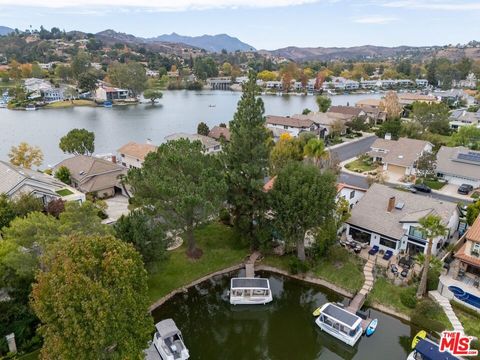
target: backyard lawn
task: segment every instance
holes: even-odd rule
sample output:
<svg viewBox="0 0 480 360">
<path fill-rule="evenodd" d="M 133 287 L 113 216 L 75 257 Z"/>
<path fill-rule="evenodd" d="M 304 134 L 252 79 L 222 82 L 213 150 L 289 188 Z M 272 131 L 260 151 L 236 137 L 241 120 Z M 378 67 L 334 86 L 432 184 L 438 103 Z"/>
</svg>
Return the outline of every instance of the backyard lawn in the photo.
<svg viewBox="0 0 480 360">
<path fill-rule="evenodd" d="M 446 182 L 441 182 L 437 180 L 425 179 L 417 179 L 416 181 L 416 185 L 417 184 L 423 183 L 432 189 L 436 190 L 440 190 L 442 188 L 446 185 Z"/>
<path fill-rule="evenodd" d="M 79 100 L 67 101 L 60 101 L 51 103 L 45 106 L 45 108 L 67 108 L 75 106 L 97 106 L 94 101 L 82 99 L 77 99 Z"/>
<path fill-rule="evenodd" d="M 347 169 L 356 172 L 361 173 L 375 170 L 378 166 L 377 164 L 371 161 L 372 160 L 365 156 L 363 156 L 351 162 L 346 164 L 345 167 Z"/>
<path fill-rule="evenodd" d="M 242 262 L 249 253 L 248 247 L 245 243 L 230 227 L 217 223 L 212 223 L 199 228 L 195 231 L 198 247 L 203 250 L 203 256 L 197 260 L 188 259 L 185 252 L 186 248 L 185 243 L 179 248 L 170 252 L 168 258 L 161 261 L 158 265 L 157 271 L 149 275 L 149 298 L 153 302 L 164 296 L 174 289 L 181 287 L 197 279 L 209 274 Z"/>
<path fill-rule="evenodd" d="M 475 311 L 465 307 L 458 304 L 454 301 L 451 301 L 452 308 L 457 316 L 464 327 L 466 334 L 470 336 L 474 336 L 480 339 L 480 314 L 476 313 Z"/>
</svg>

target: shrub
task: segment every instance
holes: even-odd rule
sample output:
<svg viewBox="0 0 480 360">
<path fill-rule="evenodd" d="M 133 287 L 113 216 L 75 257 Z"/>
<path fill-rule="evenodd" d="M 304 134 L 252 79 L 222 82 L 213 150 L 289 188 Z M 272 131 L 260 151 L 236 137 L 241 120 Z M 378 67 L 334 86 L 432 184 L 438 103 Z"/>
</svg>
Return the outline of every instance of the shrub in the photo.
<svg viewBox="0 0 480 360">
<path fill-rule="evenodd" d="M 222 223 L 229 226 L 231 225 L 231 216 L 229 212 L 226 208 L 222 208 L 219 213 L 219 218 Z"/>
<path fill-rule="evenodd" d="M 439 269 L 431 268 L 430 268 L 428 272 L 427 285 L 427 289 L 428 291 L 437 290 L 439 282 L 440 271 Z"/>
<path fill-rule="evenodd" d="M 438 332 L 445 330 L 445 325 L 437 320 L 440 314 L 443 310 L 438 304 L 432 301 L 428 300 L 421 300 L 416 306 L 411 317 L 411 322 L 416 325 L 422 327 L 427 331 Z"/>
<path fill-rule="evenodd" d="M 415 288 L 412 287 L 407 289 L 400 294 L 400 300 L 403 305 L 409 308 L 413 309 L 416 307 L 417 303 L 416 296 L 416 292 Z"/>
<path fill-rule="evenodd" d="M 306 262 L 302 262 L 302 261 L 295 257 L 292 257 L 290 261 L 289 262 L 289 268 L 291 273 L 294 274 L 304 273 L 307 272 L 308 268 L 308 266 Z"/>
</svg>

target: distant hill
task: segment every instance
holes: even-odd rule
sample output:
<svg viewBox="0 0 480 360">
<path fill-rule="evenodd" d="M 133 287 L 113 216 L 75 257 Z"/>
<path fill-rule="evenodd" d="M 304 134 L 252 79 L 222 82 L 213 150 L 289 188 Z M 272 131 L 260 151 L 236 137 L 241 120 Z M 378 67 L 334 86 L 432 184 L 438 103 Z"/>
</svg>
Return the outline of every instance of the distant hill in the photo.
<svg viewBox="0 0 480 360">
<path fill-rule="evenodd" d="M 0 36 L 8 35 L 10 33 L 14 31 L 14 29 L 8 27 L 2 26 L 0 26 Z"/>
<path fill-rule="evenodd" d="M 159 41 L 175 43 L 181 43 L 204 49 L 210 52 L 220 52 L 224 49 L 229 52 L 240 51 L 255 51 L 254 47 L 239 40 L 238 38 L 232 37 L 226 34 L 211 35 L 193 36 L 184 36 L 174 33 L 170 34 L 166 34 L 147 40 L 152 41 Z"/>
</svg>

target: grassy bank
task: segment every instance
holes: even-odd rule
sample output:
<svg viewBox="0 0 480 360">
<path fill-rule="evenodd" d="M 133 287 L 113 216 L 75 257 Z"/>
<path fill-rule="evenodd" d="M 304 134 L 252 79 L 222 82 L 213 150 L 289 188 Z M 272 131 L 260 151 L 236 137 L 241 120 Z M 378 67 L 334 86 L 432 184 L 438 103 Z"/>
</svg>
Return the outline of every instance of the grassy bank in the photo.
<svg viewBox="0 0 480 360">
<path fill-rule="evenodd" d="M 213 223 L 198 228 L 195 232 L 198 245 L 203 251 L 203 256 L 197 260 L 188 259 L 185 253 L 186 247 L 185 243 L 179 248 L 173 251 L 169 252 L 169 257 L 158 264 L 158 270 L 149 276 L 149 298 L 153 302 L 164 296 L 173 290 L 186 285 L 195 280 L 209 274 L 239 263 L 243 261 L 248 254 L 248 249 L 243 241 L 230 227 L 217 223 Z"/>
<path fill-rule="evenodd" d="M 350 253 L 345 249 L 338 246 L 333 246 L 330 250 L 328 255 L 312 264 L 308 270 L 312 275 L 332 283 L 350 292 L 354 293 L 361 289 L 364 281 L 363 270 L 362 270 L 364 263 L 360 258 Z M 290 272 L 294 256 L 292 255 L 285 255 L 283 256 L 267 256 L 261 263 L 276 267 Z"/>
<path fill-rule="evenodd" d="M 78 106 L 97 106 L 97 105 L 94 101 L 90 100 L 83 99 L 80 99 L 71 101 L 70 100 L 54 102 L 47 105 L 43 108 L 53 109 L 51 108 L 68 108 Z"/>
<path fill-rule="evenodd" d="M 426 185 L 432 189 L 436 190 L 440 190 L 442 188 L 446 185 L 446 182 L 441 182 L 436 180 L 424 179 L 417 179 L 416 184 L 424 183 Z"/>
<path fill-rule="evenodd" d="M 480 314 L 471 309 L 461 305 L 454 301 L 451 301 L 452 308 L 457 316 L 464 327 L 466 334 L 470 336 L 474 336 L 480 339 Z"/>
</svg>

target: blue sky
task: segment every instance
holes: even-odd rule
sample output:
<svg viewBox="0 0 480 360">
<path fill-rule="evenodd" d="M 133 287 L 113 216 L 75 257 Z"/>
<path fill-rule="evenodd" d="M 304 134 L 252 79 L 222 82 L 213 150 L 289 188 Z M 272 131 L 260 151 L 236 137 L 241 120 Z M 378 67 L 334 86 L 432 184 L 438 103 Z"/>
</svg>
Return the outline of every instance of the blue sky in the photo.
<svg viewBox="0 0 480 360">
<path fill-rule="evenodd" d="M 438 45 L 464 43 L 475 39 L 480 41 L 480 1 L 464 0 L 80 0 L 0 0 L 0 25 L 25 29 L 31 25 L 33 28 L 58 26 L 62 29 L 95 32 L 110 28 L 119 31 L 147 37 L 174 32 L 184 35 L 195 35 L 225 33 L 234 36 L 258 49 L 273 49 L 288 46 L 351 46 L 368 44 L 389 46 L 406 45 Z"/>
</svg>

